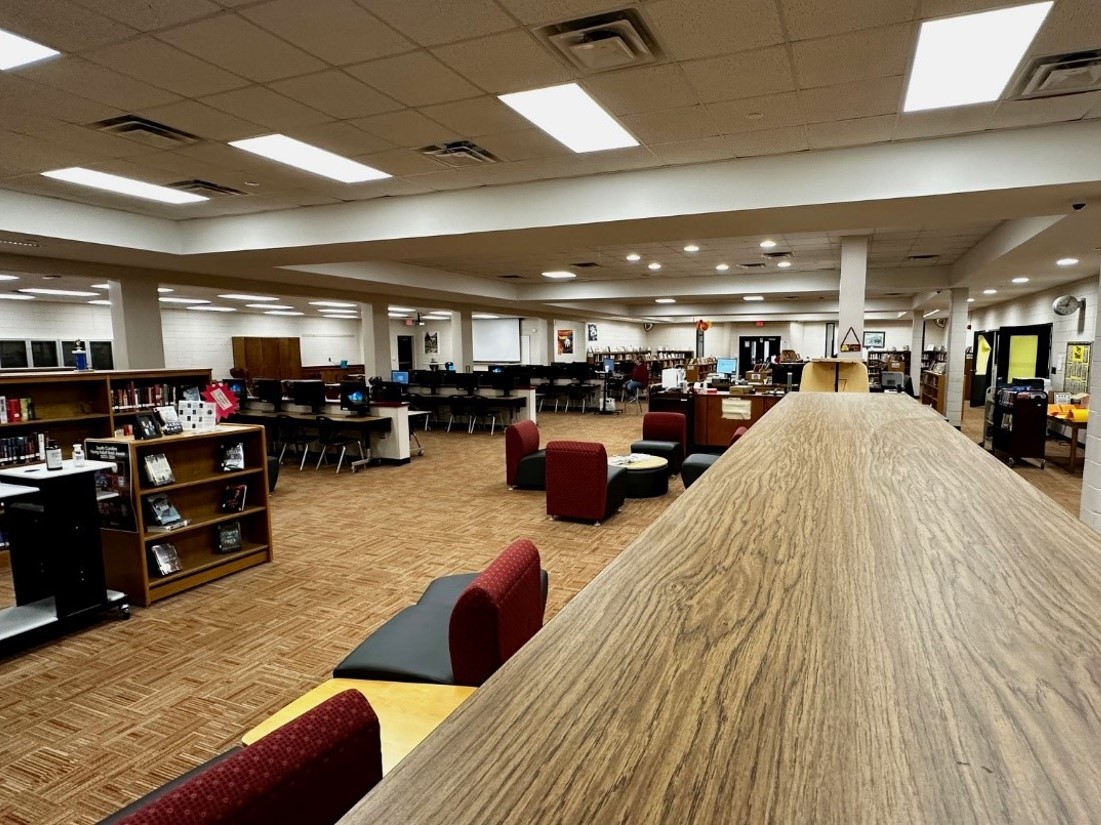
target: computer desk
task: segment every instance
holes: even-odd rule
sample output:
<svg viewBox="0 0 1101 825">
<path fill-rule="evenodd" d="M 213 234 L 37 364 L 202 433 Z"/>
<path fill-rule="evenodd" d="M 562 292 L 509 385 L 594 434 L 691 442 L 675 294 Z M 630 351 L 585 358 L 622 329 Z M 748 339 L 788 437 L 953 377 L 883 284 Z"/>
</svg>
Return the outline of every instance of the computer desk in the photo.
<svg viewBox="0 0 1101 825">
<path fill-rule="evenodd" d="M 491 406 L 508 410 L 510 423 L 516 419 L 516 411 L 523 409 L 527 406 L 527 399 L 522 396 L 494 396 L 479 394 L 472 396 L 466 393 L 436 394 L 411 392 L 409 394 L 411 399 L 428 401 L 438 409 L 439 405 L 448 403 L 453 400 L 474 397 L 481 398 Z"/>
<path fill-rule="evenodd" d="M 392 422 L 390 418 L 375 416 L 356 416 L 344 414 L 342 415 L 327 415 L 341 431 L 355 432 L 361 440 L 369 440 L 371 434 L 386 433 L 391 430 Z M 275 424 L 280 416 L 285 416 L 291 420 L 313 428 L 317 427 L 317 414 L 291 412 L 281 413 L 272 411 L 238 410 L 230 416 L 230 421 L 268 426 Z M 353 473 L 371 461 L 369 457 L 365 459 L 357 459 L 348 463 Z"/>
<path fill-rule="evenodd" d="M 1101 823 L 1098 741 L 1101 737 L 1101 537 L 946 423 L 938 414 L 898 394 L 794 393 L 787 396 L 427 738 L 340 821 L 344 825 L 390 822 L 477 823 L 738 823 L 742 825 L 862 825 L 866 823 Z"/>
</svg>

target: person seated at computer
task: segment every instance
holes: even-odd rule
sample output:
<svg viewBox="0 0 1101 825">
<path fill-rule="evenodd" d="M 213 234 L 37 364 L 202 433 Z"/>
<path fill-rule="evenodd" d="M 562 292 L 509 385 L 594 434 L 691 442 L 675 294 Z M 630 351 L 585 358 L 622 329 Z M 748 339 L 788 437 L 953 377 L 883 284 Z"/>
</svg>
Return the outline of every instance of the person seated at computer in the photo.
<svg viewBox="0 0 1101 825">
<path fill-rule="evenodd" d="M 641 361 L 636 364 L 633 370 L 630 378 L 624 386 L 626 391 L 632 395 L 637 395 L 640 390 L 648 387 L 649 383 L 649 370 L 646 361 Z"/>
</svg>

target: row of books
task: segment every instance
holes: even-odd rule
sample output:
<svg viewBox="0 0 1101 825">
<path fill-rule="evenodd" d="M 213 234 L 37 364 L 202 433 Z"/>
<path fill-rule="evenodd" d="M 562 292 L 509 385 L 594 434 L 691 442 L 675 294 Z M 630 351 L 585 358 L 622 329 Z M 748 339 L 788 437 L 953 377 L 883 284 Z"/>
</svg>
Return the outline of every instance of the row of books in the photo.
<svg viewBox="0 0 1101 825">
<path fill-rule="evenodd" d="M 146 502 L 147 519 L 146 528 L 148 532 L 168 532 L 188 526 L 192 522 L 181 515 L 166 493 L 149 496 Z M 219 509 L 223 513 L 242 512 L 245 507 L 247 496 L 247 484 L 228 484 L 223 491 Z"/>
<path fill-rule="evenodd" d="M 181 400 L 200 401 L 199 387 L 195 386 L 182 387 L 166 384 L 157 384 L 139 387 L 130 381 L 127 386 L 111 390 L 113 411 L 148 409 L 174 404 Z"/>
<path fill-rule="evenodd" d="M 33 400 L 28 397 L 17 398 L 13 397 L 0 396 L 0 424 L 33 420 L 35 417 Z"/>
<path fill-rule="evenodd" d="M 172 484 L 176 481 L 170 462 L 164 453 L 146 455 L 143 460 L 146 477 L 151 486 L 157 487 Z M 222 472 L 232 472 L 245 469 L 244 442 L 233 442 L 222 445 L 221 450 L 222 455 L 219 466 Z"/>
<path fill-rule="evenodd" d="M 173 543 L 161 543 L 153 545 L 150 549 L 152 565 L 160 576 L 165 576 L 182 570 L 182 563 L 178 550 Z M 216 525 L 216 542 L 215 549 L 217 553 L 230 553 L 241 549 L 243 545 L 241 525 L 239 521 L 233 521 Z"/>
<path fill-rule="evenodd" d="M 30 434 L 0 438 L 0 466 L 14 465 L 29 463 L 38 463 L 45 460 L 44 451 L 44 439 L 35 432 Z"/>
</svg>

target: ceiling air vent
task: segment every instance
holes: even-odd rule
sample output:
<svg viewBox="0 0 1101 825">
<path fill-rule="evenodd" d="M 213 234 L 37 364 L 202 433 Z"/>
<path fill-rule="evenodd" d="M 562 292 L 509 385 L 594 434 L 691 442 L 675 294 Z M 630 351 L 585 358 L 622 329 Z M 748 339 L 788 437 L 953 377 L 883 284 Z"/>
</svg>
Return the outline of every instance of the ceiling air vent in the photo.
<svg viewBox="0 0 1101 825">
<path fill-rule="evenodd" d="M 575 67 L 585 72 L 599 72 L 652 63 L 658 58 L 653 37 L 648 33 L 634 9 L 627 9 L 607 14 L 568 22 L 544 28 L 542 33 L 554 47 Z"/>
<path fill-rule="evenodd" d="M 220 198 L 230 196 L 244 196 L 249 193 L 199 179 L 192 179 L 168 184 L 169 188 L 211 198 Z"/>
<path fill-rule="evenodd" d="M 524 277 L 519 274 L 506 274 L 497 277 L 504 279 L 521 279 Z"/>
<path fill-rule="evenodd" d="M 1101 90 L 1101 49 L 1037 58 L 1031 62 L 1023 73 L 1016 97 L 1020 99 L 1030 99 L 1088 92 Z"/>
<path fill-rule="evenodd" d="M 936 254 L 918 254 L 914 255 L 909 255 L 906 260 L 915 261 L 928 261 L 937 259 L 940 256 Z"/>
<path fill-rule="evenodd" d="M 131 114 L 117 117 L 90 124 L 89 128 L 126 138 L 161 149 L 172 149 L 201 142 L 201 138 L 174 128 Z"/>
<path fill-rule="evenodd" d="M 761 262 L 752 262 L 750 263 L 744 263 L 738 264 L 738 267 L 744 270 L 758 270 L 766 268 L 766 264 Z"/>
<path fill-rule="evenodd" d="M 595 268 L 600 266 L 597 262 L 587 261 L 585 262 L 577 262 L 570 265 L 577 268 Z"/>
<path fill-rule="evenodd" d="M 419 150 L 423 155 L 436 160 L 451 168 L 466 168 L 499 162 L 497 158 L 489 152 L 469 141 L 463 140 L 425 147 Z"/>
<path fill-rule="evenodd" d="M 762 253 L 763 257 L 770 260 L 789 259 L 793 257 L 793 253 L 789 251 L 784 251 L 782 252 L 768 252 Z"/>
</svg>

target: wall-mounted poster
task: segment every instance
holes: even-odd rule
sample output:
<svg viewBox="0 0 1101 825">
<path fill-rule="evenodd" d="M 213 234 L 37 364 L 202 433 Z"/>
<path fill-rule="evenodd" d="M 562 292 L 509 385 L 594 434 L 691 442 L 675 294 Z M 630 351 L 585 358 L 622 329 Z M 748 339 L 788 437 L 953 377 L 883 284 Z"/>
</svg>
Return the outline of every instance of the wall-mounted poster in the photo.
<svg viewBox="0 0 1101 825">
<path fill-rule="evenodd" d="M 587 323 L 587 340 L 590 342 L 594 342 L 598 340 L 598 327 L 596 323 Z"/>
<path fill-rule="evenodd" d="M 1074 394 L 1088 392 L 1088 386 L 1091 358 L 1092 342 L 1071 342 L 1067 344 L 1066 359 L 1064 370 L 1064 391 Z"/>
<path fill-rule="evenodd" d="M 865 331 L 863 335 L 864 349 L 883 349 L 885 346 L 885 331 Z"/>
<path fill-rule="evenodd" d="M 557 350 L 558 354 L 573 354 L 574 350 L 574 331 L 571 329 L 559 329 L 557 332 Z"/>
<path fill-rule="evenodd" d="M 432 332 L 430 333 L 425 333 L 424 340 L 424 354 L 429 355 L 433 355 L 438 354 L 438 332 Z"/>
</svg>

